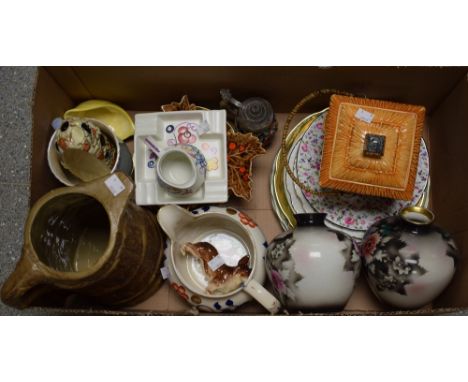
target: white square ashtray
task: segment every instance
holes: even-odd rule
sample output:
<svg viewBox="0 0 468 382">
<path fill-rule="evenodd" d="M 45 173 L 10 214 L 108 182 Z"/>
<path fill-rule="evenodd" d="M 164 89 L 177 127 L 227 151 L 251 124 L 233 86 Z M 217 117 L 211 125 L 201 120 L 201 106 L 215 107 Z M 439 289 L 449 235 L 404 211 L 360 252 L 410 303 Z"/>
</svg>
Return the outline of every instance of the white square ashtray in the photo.
<svg viewBox="0 0 468 382">
<path fill-rule="evenodd" d="M 221 203 L 228 202 L 228 184 L 226 142 L 226 110 L 195 110 L 187 111 L 144 113 L 135 115 L 135 168 L 136 204 L 141 205 L 190 204 Z M 203 186 L 192 194 L 182 196 L 173 194 L 167 191 L 158 184 L 156 172 L 157 157 L 144 141 L 150 136 L 160 150 L 173 146 L 187 144 L 193 145 L 201 151 L 206 161 L 206 177 Z"/>
</svg>

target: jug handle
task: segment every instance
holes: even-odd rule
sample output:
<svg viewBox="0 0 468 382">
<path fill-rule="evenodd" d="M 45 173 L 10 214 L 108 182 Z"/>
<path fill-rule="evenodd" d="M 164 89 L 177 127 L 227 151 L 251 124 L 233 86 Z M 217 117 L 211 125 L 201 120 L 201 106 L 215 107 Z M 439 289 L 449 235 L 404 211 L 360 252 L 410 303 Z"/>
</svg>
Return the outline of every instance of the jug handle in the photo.
<svg viewBox="0 0 468 382">
<path fill-rule="evenodd" d="M 29 249 L 25 248 L 23 255 L 18 262 L 14 271 L 4 283 L 1 290 L 1 298 L 4 303 L 8 305 L 23 308 L 29 304 L 26 300 L 26 295 L 34 288 L 45 283 L 46 277 L 42 272 L 39 265 L 33 259 Z"/>
<path fill-rule="evenodd" d="M 130 179 L 122 172 L 116 172 L 112 174 L 88 183 L 76 186 L 76 191 L 92 196 L 102 204 L 109 216 L 111 223 L 119 221 L 120 216 L 123 212 L 124 208 L 134 189 L 134 186 Z M 116 195 L 114 195 L 108 185 L 106 185 L 106 181 L 113 177 L 117 177 L 119 181 L 123 184 L 124 189 Z"/>
<path fill-rule="evenodd" d="M 187 222 L 196 218 L 192 213 L 185 209 L 181 207 L 174 205 L 167 205 L 160 208 L 157 215 L 157 219 L 159 224 L 162 229 L 171 240 L 175 243 L 177 235 L 176 231 L 183 225 L 182 222 Z"/>
</svg>

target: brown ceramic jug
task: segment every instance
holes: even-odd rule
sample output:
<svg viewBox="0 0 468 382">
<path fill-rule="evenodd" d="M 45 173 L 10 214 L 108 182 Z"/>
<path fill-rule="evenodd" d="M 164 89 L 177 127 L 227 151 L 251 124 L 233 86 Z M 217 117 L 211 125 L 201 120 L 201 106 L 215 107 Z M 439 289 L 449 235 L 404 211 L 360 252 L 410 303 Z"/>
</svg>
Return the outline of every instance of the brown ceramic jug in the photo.
<svg viewBox="0 0 468 382">
<path fill-rule="evenodd" d="M 153 215 L 135 204 L 132 200 L 134 185 L 123 173 L 116 173 L 117 184 L 126 187 L 115 196 L 104 182 L 114 175 L 74 187 L 59 188 L 48 193 L 36 202 L 29 212 L 25 227 L 23 253 L 14 271 L 2 286 L 1 297 L 6 304 L 22 308 L 37 303 L 37 299 L 45 294 L 51 296 L 65 292 L 88 296 L 99 303 L 112 306 L 133 305 L 152 295 L 163 284 L 159 269 L 163 259 L 163 244 L 161 232 Z"/>
</svg>

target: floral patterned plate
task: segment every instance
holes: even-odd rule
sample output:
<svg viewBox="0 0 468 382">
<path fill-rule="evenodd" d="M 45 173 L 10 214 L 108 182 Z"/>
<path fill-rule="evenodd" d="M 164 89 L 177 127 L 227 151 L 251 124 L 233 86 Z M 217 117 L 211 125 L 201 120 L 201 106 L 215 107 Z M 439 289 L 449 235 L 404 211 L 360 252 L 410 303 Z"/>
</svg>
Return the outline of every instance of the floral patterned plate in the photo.
<svg viewBox="0 0 468 382">
<path fill-rule="evenodd" d="M 423 195 L 429 179 L 429 160 L 428 153 L 425 143 L 421 139 L 421 144 L 418 167 L 413 198 L 410 202 L 407 201 L 388 199 L 341 192 L 327 195 L 311 195 L 310 193 L 302 192 L 304 196 L 308 201 L 313 209 L 319 212 L 327 213 L 327 219 L 336 225 L 351 230 L 365 231 L 369 226 L 385 217 L 397 214 L 403 208 L 409 205 L 417 205 Z M 320 166 L 323 146 L 324 126 L 326 113 L 323 113 L 314 121 L 301 140 L 297 164 L 297 175 L 300 181 L 317 191 L 323 190 L 319 185 Z"/>
<path fill-rule="evenodd" d="M 288 198 L 288 201 L 294 213 L 294 214 L 299 213 L 306 212 L 306 208 L 311 209 L 304 197 L 296 192 L 295 188 L 295 184 L 285 171 L 284 177 L 285 191 Z M 298 151 L 300 140 L 297 140 L 294 144 L 291 149 L 288 156 L 288 161 L 294 173 L 296 170 L 296 164 Z"/>
<path fill-rule="evenodd" d="M 281 163 L 281 150 L 279 150 L 274 162 L 271 178 L 270 189 L 272 197 L 272 207 L 281 225 L 284 230 L 290 230 L 296 226 L 296 222 L 294 218 L 294 214 L 307 212 L 311 213 L 315 212 L 302 194 L 301 190 L 292 180 L 284 169 Z M 286 140 L 286 145 L 290 148 L 288 156 L 288 160 L 295 173 L 296 171 L 297 153 L 298 145 L 304 134 L 315 119 L 329 109 L 324 110 L 313 114 L 306 117 L 297 124 L 290 132 Z M 324 221 L 326 226 L 349 235 L 354 238 L 361 239 L 364 233 L 360 231 L 354 231 L 338 226 L 327 220 Z"/>
<path fill-rule="evenodd" d="M 286 230 L 293 228 L 296 224 L 294 216 L 294 212 L 291 208 L 290 203 L 286 194 L 286 187 L 285 182 L 287 179 L 285 176 L 285 169 L 282 163 L 281 156 L 282 151 L 280 149 L 277 154 L 273 163 L 270 181 L 270 188 L 272 204 L 272 208 L 276 215 L 283 229 Z M 303 135 L 318 113 L 315 113 L 304 118 L 290 131 L 286 139 L 286 145 L 288 152 L 292 145 Z"/>
<path fill-rule="evenodd" d="M 304 196 L 301 189 L 289 176 L 286 171 L 283 177 L 285 177 L 284 181 L 286 194 L 292 210 L 294 214 L 307 213 L 316 213 L 317 211 L 313 209 Z M 351 230 L 337 225 L 327 219 L 324 222 L 327 227 L 341 232 L 357 240 L 361 240 L 364 235 L 365 231 Z M 297 173 L 297 163 L 299 155 L 299 148 L 303 139 L 300 139 L 295 142 L 290 151 L 288 157 L 288 161 L 294 173 Z"/>
<path fill-rule="evenodd" d="M 139 205 L 191 204 L 222 203 L 228 201 L 228 176 L 226 146 L 227 146 L 226 115 L 226 110 L 192 110 L 185 111 L 146 113 L 135 115 L 135 170 L 136 200 Z M 147 136 L 153 137 L 157 143 L 159 149 L 180 144 L 189 144 L 194 146 L 202 152 L 207 162 L 206 180 L 204 186 L 194 193 L 186 196 L 175 196 L 162 189 L 156 181 L 156 155 L 145 145 L 144 140 Z"/>
</svg>

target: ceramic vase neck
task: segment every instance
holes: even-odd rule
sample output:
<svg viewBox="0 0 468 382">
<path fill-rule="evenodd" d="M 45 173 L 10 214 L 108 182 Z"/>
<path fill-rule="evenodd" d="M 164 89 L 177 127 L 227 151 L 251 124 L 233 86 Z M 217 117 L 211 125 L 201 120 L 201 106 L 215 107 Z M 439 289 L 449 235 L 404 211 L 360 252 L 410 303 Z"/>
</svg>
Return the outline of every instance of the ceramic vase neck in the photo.
<svg viewBox="0 0 468 382">
<path fill-rule="evenodd" d="M 412 226 L 420 228 L 427 227 L 431 225 L 435 219 L 435 215 L 428 209 L 421 207 L 414 206 L 410 206 L 405 208 L 400 211 L 399 215 L 404 221 Z"/>
</svg>

